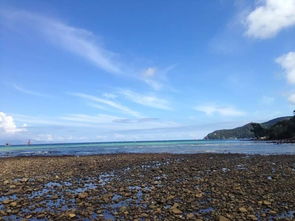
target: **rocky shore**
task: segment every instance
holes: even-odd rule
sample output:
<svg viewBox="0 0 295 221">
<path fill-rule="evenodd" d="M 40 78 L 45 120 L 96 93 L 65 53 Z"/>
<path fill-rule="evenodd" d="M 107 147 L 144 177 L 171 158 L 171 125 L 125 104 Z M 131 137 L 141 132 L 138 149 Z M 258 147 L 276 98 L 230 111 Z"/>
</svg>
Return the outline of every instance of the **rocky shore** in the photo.
<svg viewBox="0 0 295 221">
<path fill-rule="evenodd" d="M 234 220 L 295 220 L 295 155 L 276 155 L 270 156 L 227 154 L 196 154 L 184 155 L 162 154 L 119 154 L 113 155 L 50 157 L 29 157 L 7 158 L 0 159 L 0 220 L 217 220 L 221 221 Z"/>
</svg>

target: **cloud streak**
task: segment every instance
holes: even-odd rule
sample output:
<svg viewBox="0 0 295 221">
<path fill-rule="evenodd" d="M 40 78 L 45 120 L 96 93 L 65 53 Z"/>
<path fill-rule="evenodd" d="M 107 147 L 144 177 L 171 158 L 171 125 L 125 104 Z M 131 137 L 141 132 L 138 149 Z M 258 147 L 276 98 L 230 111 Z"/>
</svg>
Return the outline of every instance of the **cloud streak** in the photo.
<svg viewBox="0 0 295 221">
<path fill-rule="evenodd" d="M 136 103 L 141 105 L 150 107 L 158 109 L 167 110 L 172 110 L 172 109 L 168 101 L 157 97 L 148 95 L 140 94 L 130 90 L 126 90 L 120 90 L 120 92 L 119 93 L 129 100 Z"/>
<path fill-rule="evenodd" d="M 118 110 L 126 114 L 136 117 L 143 117 L 143 115 L 138 112 L 131 109 L 119 103 L 112 100 L 110 100 L 102 98 L 87 94 L 83 93 L 70 93 L 71 95 L 85 99 L 89 101 L 95 102 L 109 106 Z"/>
<path fill-rule="evenodd" d="M 264 39 L 272 37 L 282 30 L 288 27 L 295 25 L 295 0 L 264 0 L 262 5 L 261 5 L 251 12 L 246 18 L 246 22 L 247 28 L 246 35 L 253 38 Z"/>
<path fill-rule="evenodd" d="M 211 105 L 200 105 L 193 108 L 196 109 L 194 110 L 201 112 L 205 113 L 205 114 L 210 116 L 216 114 L 223 116 L 236 117 L 245 115 L 245 113 L 244 112 L 239 110 L 232 107 L 221 106 Z"/>
<path fill-rule="evenodd" d="M 27 89 L 15 84 L 14 83 L 13 88 L 22 93 L 35 96 L 44 97 L 50 97 L 49 95 L 41 93 Z"/>
<path fill-rule="evenodd" d="M 24 24 L 32 29 L 36 32 L 43 34 L 44 37 L 49 40 L 53 43 L 93 63 L 98 67 L 108 72 L 116 74 L 120 74 L 122 72 L 119 66 L 119 64 L 114 61 L 114 54 L 116 53 L 111 52 L 96 42 L 95 35 L 91 32 L 87 30 L 75 27 L 68 25 L 63 22 L 48 17 L 42 16 L 32 13 L 25 11 L 5 11 L 1 10 L 0 13 L 1 17 L 5 19 L 9 22 L 14 22 L 18 25 L 23 25 Z"/>
<path fill-rule="evenodd" d="M 155 67 L 141 68 L 135 67 L 137 66 L 127 64 L 120 59 L 120 55 L 108 49 L 98 42 L 95 34 L 88 30 L 69 25 L 64 22 L 54 18 L 44 16 L 26 11 L 10 10 L 0 10 L 0 17 L 6 24 L 13 25 L 19 30 L 24 27 L 27 29 L 24 31 L 32 31 L 35 33 L 41 34 L 42 38 L 61 48 L 85 59 L 108 73 L 130 77 L 141 81 L 148 85 L 155 90 L 159 90 L 164 87 L 163 82 L 164 80 L 165 82 L 166 74 L 172 67 L 161 70 Z"/>
</svg>

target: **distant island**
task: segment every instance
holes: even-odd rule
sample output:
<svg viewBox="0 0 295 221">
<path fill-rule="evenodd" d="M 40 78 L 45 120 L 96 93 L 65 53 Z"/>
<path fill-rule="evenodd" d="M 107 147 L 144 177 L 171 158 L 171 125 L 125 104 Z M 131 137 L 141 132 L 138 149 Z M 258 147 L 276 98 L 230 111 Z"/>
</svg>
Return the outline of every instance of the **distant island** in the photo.
<svg viewBox="0 0 295 221">
<path fill-rule="evenodd" d="M 224 139 L 249 139 L 266 140 L 270 140 L 287 141 L 291 142 L 295 141 L 295 117 L 289 116 L 284 117 L 279 117 L 263 123 L 249 123 L 243 126 L 232 129 L 227 129 L 217 130 L 209 134 L 203 139 L 207 140 Z"/>
</svg>

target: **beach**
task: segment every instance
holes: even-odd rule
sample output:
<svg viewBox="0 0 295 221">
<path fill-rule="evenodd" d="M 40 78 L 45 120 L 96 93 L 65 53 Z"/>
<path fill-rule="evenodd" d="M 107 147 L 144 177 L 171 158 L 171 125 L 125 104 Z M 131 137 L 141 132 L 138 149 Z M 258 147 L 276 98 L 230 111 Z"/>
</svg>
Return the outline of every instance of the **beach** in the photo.
<svg viewBox="0 0 295 221">
<path fill-rule="evenodd" d="M 162 154 L 111 154 L 87 156 L 55 156 L 13 157 L 0 159 L 0 220 L 145 220 L 218 220 L 222 221 L 231 220 L 295 220 L 295 155 L 256 155 L 234 154 Z"/>
</svg>

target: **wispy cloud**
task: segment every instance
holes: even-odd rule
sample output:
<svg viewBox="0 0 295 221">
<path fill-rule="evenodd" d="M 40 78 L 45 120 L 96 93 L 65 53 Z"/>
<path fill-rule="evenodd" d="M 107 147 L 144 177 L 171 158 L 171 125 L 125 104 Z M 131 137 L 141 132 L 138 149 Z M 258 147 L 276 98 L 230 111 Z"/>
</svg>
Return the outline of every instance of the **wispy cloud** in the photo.
<svg viewBox="0 0 295 221">
<path fill-rule="evenodd" d="M 100 68 L 108 72 L 118 74 L 122 72 L 120 68 L 118 63 L 114 60 L 115 54 L 102 46 L 102 45 L 97 43 L 95 35 L 91 32 L 87 30 L 68 25 L 63 22 L 56 19 L 51 18 L 32 13 L 25 11 L 19 11 L 15 10 L 11 11 L 5 11 L 0 11 L 0 16 L 5 19 L 9 22 L 14 22 L 17 24 L 24 24 L 35 31 L 41 33 L 45 38 L 49 40 L 53 43 L 75 54 L 80 56 L 93 63 Z"/>
<path fill-rule="evenodd" d="M 172 110 L 172 109 L 168 101 L 164 99 L 159 98 L 155 96 L 142 94 L 130 90 L 126 90 L 126 89 L 124 90 L 120 90 L 120 92 L 119 93 L 129 100 L 138 104 L 154 108 L 166 110 Z"/>
<path fill-rule="evenodd" d="M 44 97 L 52 97 L 49 95 L 45 94 L 30 90 L 15 84 L 14 83 L 13 88 L 22 93 L 24 93 L 30 95 Z"/>
<path fill-rule="evenodd" d="M 276 59 L 276 62 L 281 65 L 285 72 L 287 77 L 287 81 L 292 84 L 295 84 L 295 52 L 290 52 L 284 55 L 283 55 Z"/>
<path fill-rule="evenodd" d="M 167 82 L 167 74 L 176 66 L 174 65 L 173 65 L 166 68 L 162 69 L 155 67 L 149 67 L 143 70 L 140 76 L 139 75 L 139 79 L 143 81 L 155 90 L 159 90 L 165 87 L 166 87 L 165 82 Z"/>
<path fill-rule="evenodd" d="M 223 116 L 230 116 L 234 117 L 237 116 L 241 116 L 245 115 L 245 112 L 239 110 L 235 108 L 226 106 L 225 106 L 207 105 L 200 105 L 193 108 L 196 110 L 205 113 L 206 115 L 210 115 L 217 114 Z"/>
<path fill-rule="evenodd" d="M 109 123 L 113 122 L 121 119 L 123 119 L 115 116 L 103 114 L 93 115 L 95 116 L 83 114 L 69 114 L 69 115 L 61 117 L 61 119 L 66 120 L 79 122 L 92 123 L 96 124 Z"/>
<path fill-rule="evenodd" d="M 87 105 L 96 109 L 107 111 L 109 109 L 107 107 L 96 103 L 88 102 Z"/>
<path fill-rule="evenodd" d="M 5 23 L 9 23 L 11 25 L 15 24 L 17 28 L 20 27 L 24 27 L 29 30 L 38 33 L 53 44 L 58 46 L 91 62 L 101 69 L 112 74 L 117 74 L 137 79 L 145 83 L 156 90 L 163 88 L 163 82 L 166 78 L 166 73 L 171 70 L 173 66 L 164 69 L 160 69 L 155 67 L 142 68 L 143 64 L 131 65 L 123 61 L 122 56 L 118 53 L 108 49 L 98 41 L 96 35 L 90 31 L 82 28 L 75 27 L 57 19 L 50 17 L 43 16 L 38 14 L 26 11 L 10 10 L 0 10 L 0 16 Z"/>
<path fill-rule="evenodd" d="M 143 117 L 143 115 L 138 112 L 131 109 L 119 103 L 112 100 L 110 100 L 102 98 L 87 94 L 83 93 L 70 93 L 71 95 L 85 99 L 89 101 L 100 103 L 106 105 L 107 105 L 120 111 L 126 114 L 136 117 Z"/>
<path fill-rule="evenodd" d="M 247 15 L 246 21 L 247 29 L 246 34 L 251 37 L 262 39 L 269 38 L 274 36 L 281 30 L 291 26 L 295 25 L 295 0 L 263 0 L 261 5 L 256 8 L 252 12 Z"/>
</svg>

